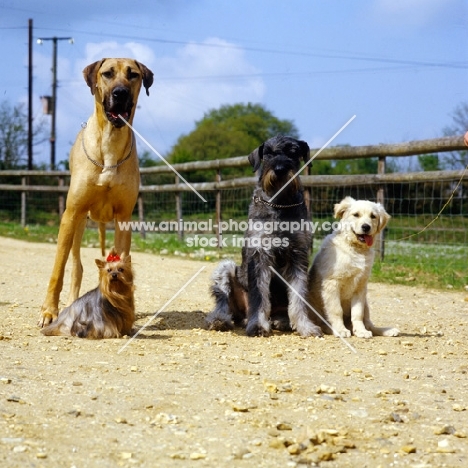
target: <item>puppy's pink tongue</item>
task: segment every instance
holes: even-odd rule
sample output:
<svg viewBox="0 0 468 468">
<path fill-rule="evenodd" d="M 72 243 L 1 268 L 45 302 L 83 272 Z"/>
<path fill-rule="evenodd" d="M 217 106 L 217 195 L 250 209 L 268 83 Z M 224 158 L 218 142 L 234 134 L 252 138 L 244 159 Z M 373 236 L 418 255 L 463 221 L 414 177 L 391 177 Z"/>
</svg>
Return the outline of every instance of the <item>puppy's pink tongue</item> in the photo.
<svg viewBox="0 0 468 468">
<path fill-rule="evenodd" d="M 371 247 L 373 244 L 373 237 L 369 235 L 364 235 L 364 239 L 367 245 L 367 246 Z"/>
</svg>

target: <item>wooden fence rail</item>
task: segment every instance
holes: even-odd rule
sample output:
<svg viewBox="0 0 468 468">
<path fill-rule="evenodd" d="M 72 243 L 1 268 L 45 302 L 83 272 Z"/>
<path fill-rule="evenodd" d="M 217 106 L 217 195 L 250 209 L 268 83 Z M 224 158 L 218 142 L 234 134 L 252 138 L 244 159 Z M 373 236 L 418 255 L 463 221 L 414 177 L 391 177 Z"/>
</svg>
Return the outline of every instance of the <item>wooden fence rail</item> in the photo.
<svg viewBox="0 0 468 468">
<path fill-rule="evenodd" d="M 316 160 L 342 160 L 379 157 L 401 157 L 442 152 L 468 150 L 463 141 L 463 136 L 451 136 L 441 138 L 413 141 L 404 143 L 363 146 L 340 146 L 322 149 Z M 171 166 L 179 172 L 189 172 L 197 170 L 204 170 L 243 167 L 250 166 L 246 155 L 237 157 L 207 161 L 200 161 L 175 164 Z M 12 170 L 1 170 L 0 176 L 70 176 L 70 171 Z M 142 175 L 171 173 L 172 169 L 165 165 L 141 168 L 140 171 Z M 311 149 L 310 153 L 312 158 L 321 149 Z"/>
</svg>

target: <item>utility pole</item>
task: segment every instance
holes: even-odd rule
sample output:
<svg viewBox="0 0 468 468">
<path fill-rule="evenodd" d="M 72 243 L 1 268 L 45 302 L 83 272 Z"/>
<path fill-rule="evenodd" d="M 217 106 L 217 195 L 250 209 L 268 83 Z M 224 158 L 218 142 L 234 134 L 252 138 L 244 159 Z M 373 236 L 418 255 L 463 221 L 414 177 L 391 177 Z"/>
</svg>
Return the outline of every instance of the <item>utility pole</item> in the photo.
<svg viewBox="0 0 468 468">
<path fill-rule="evenodd" d="M 32 46 L 33 24 L 33 20 L 29 18 L 28 25 L 28 170 L 33 170 L 33 150 L 32 152 L 33 144 L 33 98 L 33 61 Z"/>
<path fill-rule="evenodd" d="M 51 101 L 52 113 L 51 129 L 50 140 L 50 162 L 51 170 L 55 170 L 56 161 L 55 152 L 56 135 L 56 131 L 57 87 L 57 45 L 59 40 L 67 40 L 71 44 L 73 44 L 73 37 L 54 37 L 48 38 L 39 38 L 36 43 L 41 44 L 45 41 L 53 41 L 53 52 L 52 75 L 52 97 Z"/>
</svg>

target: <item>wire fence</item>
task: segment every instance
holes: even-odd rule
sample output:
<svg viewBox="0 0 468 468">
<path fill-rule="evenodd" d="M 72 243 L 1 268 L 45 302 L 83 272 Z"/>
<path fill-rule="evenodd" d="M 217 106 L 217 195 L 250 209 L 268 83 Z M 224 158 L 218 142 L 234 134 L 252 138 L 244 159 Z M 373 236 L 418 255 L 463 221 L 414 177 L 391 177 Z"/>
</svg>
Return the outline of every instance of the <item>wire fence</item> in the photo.
<svg viewBox="0 0 468 468">
<path fill-rule="evenodd" d="M 468 284 L 467 270 L 468 256 L 466 246 L 468 242 L 468 179 L 464 170 L 403 173 L 385 173 L 385 157 L 390 156 L 402 157 L 411 155 L 460 150 L 464 148 L 461 136 L 395 145 L 380 145 L 376 147 L 350 147 L 325 149 L 317 159 L 348 159 L 360 157 L 379 157 L 379 173 L 360 175 L 304 175 L 301 179 L 306 189 L 311 219 L 321 223 L 333 220 L 333 206 L 348 195 L 356 199 L 366 199 L 381 202 L 392 217 L 385 232 L 384 240 L 376 247 L 382 259 L 388 262 L 405 260 L 418 264 L 442 261 L 453 266 L 453 274 Z M 248 167 L 247 157 L 238 157 L 227 160 L 195 162 L 176 165 L 177 170 L 192 183 L 193 187 L 206 199 L 206 203 L 194 192 L 175 177 L 166 166 L 141 169 L 141 193 L 134 212 L 134 219 L 157 224 L 170 221 L 211 220 L 212 232 L 202 234 L 223 235 L 217 227 L 222 220 L 245 221 L 256 177 L 239 177 L 223 180 L 223 170 Z M 0 222 L 57 226 L 64 209 L 70 174 L 66 171 L 0 171 Z M 314 251 L 323 237 L 329 233 L 318 228 L 314 234 Z M 181 239 L 190 234 L 179 227 L 177 234 Z M 148 232 L 141 228 L 139 235 L 144 237 Z M 239 230 L 229 234 L 244 234 Z M 203 181 L 203 174 L 210 176 Z"/>
</svg>

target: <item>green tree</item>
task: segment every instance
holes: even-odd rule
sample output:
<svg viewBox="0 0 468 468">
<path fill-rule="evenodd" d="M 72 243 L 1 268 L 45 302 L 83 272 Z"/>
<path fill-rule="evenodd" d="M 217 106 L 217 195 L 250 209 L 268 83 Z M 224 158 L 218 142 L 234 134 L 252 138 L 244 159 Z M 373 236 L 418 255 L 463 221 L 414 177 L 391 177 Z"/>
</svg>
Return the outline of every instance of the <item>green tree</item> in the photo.
<svg viewBox="0 0 468 468">
<path fill-rule="evenodd" d="M 225 105 L 218 109 L 212 110 L 205 114 L 201 120 L 196 122 L 194 130 L 187 135 L 182 135 L 178 140 L 168 156 L 168 160 L 172 163 L 179 163 L 183 162 L 222 159 L 236 156 L 247 155 L 267 139 L 279 133 L 299 138 L 298 131 L 293 122 L 279 119 L 261 105 L 249 103 L 245 104 Z M 246 174 L 251 174 L 251 169 L 242 168 L 223 171 L 223 177 L 234 177 Z M 205 180 L 213 178 L 209 173 L 191 173 L 190 180 Z"/>
<path fill-rule="evenodd" d="M 440 162 L 438 154 L 429 154 L 425 155 L 419 155 L 418 157 L 418 161 L 420 166 L 423 171 L 437 171 L 441 170 Z"/>
<path fill-rule="evenodd" d="M 24 110 L 24 104 L 18 104 L 14 107 L 7 101 L 3 101 L 0 106 L 0 169 L 15 169 L 27 167 L 28 126 L 27 115 Z M 45 141 L 44 127 L 45 121 L 41 120 L 36 125 L 33 131 L 33 136 L 36 144 Z"/>
</svg>

